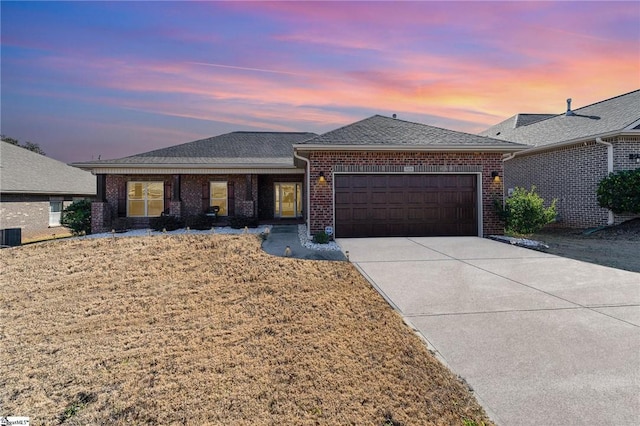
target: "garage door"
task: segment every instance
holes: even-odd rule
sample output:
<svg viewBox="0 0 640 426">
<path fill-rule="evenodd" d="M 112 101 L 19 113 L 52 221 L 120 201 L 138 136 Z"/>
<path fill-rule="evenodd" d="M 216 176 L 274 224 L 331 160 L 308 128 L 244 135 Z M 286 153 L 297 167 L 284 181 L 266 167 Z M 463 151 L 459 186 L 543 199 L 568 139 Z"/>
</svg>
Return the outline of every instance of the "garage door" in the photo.
<svg viewBox="0 0 640 426">
<path fill-rule="evenodd" d="M 337 237 L 419 236 L 478 236 L 477 180 L 476 175 L 377 175 L 335 175 L 335 233 Z"/>
</svg>

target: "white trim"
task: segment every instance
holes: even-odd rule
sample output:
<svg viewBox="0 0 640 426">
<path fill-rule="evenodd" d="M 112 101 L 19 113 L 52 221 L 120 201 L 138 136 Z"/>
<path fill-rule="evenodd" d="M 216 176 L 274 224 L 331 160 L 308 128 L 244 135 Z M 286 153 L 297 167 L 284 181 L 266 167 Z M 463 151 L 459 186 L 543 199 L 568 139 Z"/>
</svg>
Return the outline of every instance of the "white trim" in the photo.
<svg viewBox="0 0 640 426">
<path fill-rule="evenodd" d="M 303 196 L 306 200 L 306 221 L 307 237 L 311 240 L 311 222 L 310 218 L 311 208 L 311 195 L 310 172 L 310 160 L 297 154 L 294 148 L 293 157 L 301 160 L 306 163 L 306 167 L 303 171 L 306 183 L 303 187 Z M 303 215 L 305 214 L 303 211 Z"/>
<path fill-rule="evenodd" d="M 529 146 L 521 144 L 515 147 L 496 145 L 489 145 L 485 146 L 475 145 L 439 145 L 435 146 L 399 145 L 352 145 L 306 144 L 293 144 L 294 152 L 297 151 L 307 152 L 312 151 L 359 151 L 378 152 L 383 151 L 412 152 L 506 152 L 513 152 L 525 150 Z"/>
<path fill-rule="evenodd" d="M 304 174 L 304 170 L 296 168 L 236 168 L 196 168 L 192 169 L 178 168 L 130 168 L 115 166 L 117 167 L 96 167 L 90 168 L 92 174 L 125 174 L 148 175 L 179 174 L 202 174 L 219 175 L 223 174 L 227 175 L 232 174 Z"/>
<path fill-rule="evenodd" d="M 566 141 L 559 142 L 531 147 L 522 151 L 514 152 L 512 157 L 526 155 L 557 149 L 574 145 L 578 145 L 587 142 L 595 142 L 596 139 L 625 136 L 640 136 L 640 130 L 631 130 L 629 131 L 618 131 L 578 138 Z"/>
<path fill-rule="evenodd" d="M 462 172 L 458 171 L 440 172 L 345 172 L 339 171 L 341 172 L 332 172 L 332 199 L 333 219 L 332 224 L 335 235 L 336 227 L 336 213 L 335 190 L 335 176 L 338 175 L 418 175 L 441 175 L 445 174 L 458 175 L 476 175 L 477 194 L 477 198 L 476 202 L 477 206 L 477 217 L 478 237 L 483 237 L 483 207 L 482 198 L 483 194 L 482 189 L 483 188 L 482 171 L 472 171 Z M 340 236 L 335 237 L 340 238 Z"/>
<path fill-rule="evenodd" d="M 637 120 L 629 125 L 630 126 L 625 127 L 624 130 L 632 131 L 634 128 L 640 125 L 640 119 Z"/>
</svg>

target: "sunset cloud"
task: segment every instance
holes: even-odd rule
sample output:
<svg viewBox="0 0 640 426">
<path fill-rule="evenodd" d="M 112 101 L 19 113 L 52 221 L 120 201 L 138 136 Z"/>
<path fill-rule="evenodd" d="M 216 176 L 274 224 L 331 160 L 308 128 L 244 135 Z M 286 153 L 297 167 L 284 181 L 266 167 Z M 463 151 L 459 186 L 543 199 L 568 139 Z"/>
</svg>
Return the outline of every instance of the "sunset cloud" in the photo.
<svg viewBox="0 0 640 426">
<path fill-rule="evenodd" d="M 87 151 L 69 147 L 99 147 L 111 140 L 123 141 L 101 149 L 103 158 L 121 156 L 235 130 L 313 131 L 322 132 L 379 113 L 474 133 L 519 112 L 562 112 L 565 98 L 572 97 L 577 107 L 640 88 L 639 8 L 632 2 L 204 2 L 22 3 L 2 2 L 2 133 L 41 144 L 50 155 L 66 161 L 80 161 Z"/>
</svg>

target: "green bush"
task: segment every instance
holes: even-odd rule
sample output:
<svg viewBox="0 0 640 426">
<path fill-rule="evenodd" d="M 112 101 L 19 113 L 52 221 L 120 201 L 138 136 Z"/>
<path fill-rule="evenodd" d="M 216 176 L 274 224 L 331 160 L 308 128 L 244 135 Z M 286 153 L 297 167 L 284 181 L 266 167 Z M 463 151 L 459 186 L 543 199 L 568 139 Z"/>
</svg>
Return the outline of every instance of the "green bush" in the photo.
<svg viewBox="0 0 640 426">
<path fill-rule="evenodd" d="M 185 221 L 185 225 L 191 229 L 198 230 L 207 230 L 211 229 L 215 222 L 215 217 L 211 216 L 207 216 L 207 215 L 203 213 L 196 215 L 187 217 Z"/>
<path fill-rule="evenodd" d="M 245 227 L 254 228 L 258 227 L 258 220 L 259 219 L 245 216 L 240 215 L 236 216 L 233 216 L 228 219 L 229 225 L 232 228 L 237 229 L 241 229 Z"/>
<path fill-rule="evenodd" d="M 554 221 L 557 213 L 556 208 L 556 200 L 554 199 L 549 207 L 544 208 L 544 201 L 535 191 L 535 186 L 528 191 L 524 188 L 516 187 L 512 195 L 505 200 L 504 208 L 500 203 L 496 203 L 499 217 L 505 222 L 505 233 L 513 235 L 529 235 L 537 232 L 547 224 Z"/>
<path fill-rule="evenodd" d="M 119 217 L 114 219 L 113 219 L 111 227 L 116 232 L 125 232 L 131 228 L 131 224 L 129 218 L 125 217 Z"/>
<path fill-rule="evenodd" d="M 162 230 L 171 231 L 176 230 L 184 227 L 184 222 L 179 218 L 175 216 L 169 215 L 163 215 L 158 217 L 154 217 L 150 219 L 150 228 L 155 231 L 164 231 Z"/>
<path fill-rule="evenodd" d="M 313 238 L 313 242 L 317 244 L 326 244 L 330 242 L 331 236 L 325 232 L 323 231 L 319 231 L 321 232 L 316 233 Z"/>
<path fill-rule="evenodd" d="M 615 213 L 640 213 L 640 168 L 635 170 L 628 170 L 611 173 L 600 181 L 597 191 L 597 196 L 598 202 L 601 207 L 609 209 Z"/>
<path fill-rule="evenodd" d="M 73 235 L 78 235 L 89 234 L 91 231 L 91 202 L 88 200 L 80 200 L 73 203 L 63 210 L 61 217 L 61 224 L 71 230 Z"/>
</svg>

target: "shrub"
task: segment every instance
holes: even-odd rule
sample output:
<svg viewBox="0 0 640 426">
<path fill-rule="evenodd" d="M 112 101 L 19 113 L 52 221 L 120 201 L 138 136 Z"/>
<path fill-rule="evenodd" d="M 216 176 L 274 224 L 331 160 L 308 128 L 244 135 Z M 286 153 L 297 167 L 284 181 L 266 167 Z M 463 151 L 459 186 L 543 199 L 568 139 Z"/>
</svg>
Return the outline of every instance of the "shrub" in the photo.
<svg viewBox="0 0 640 426">
<path fill-rule="evenodd" d="M 319 231 L 321 232 L 316 233 L 313 238 L 313 242 L 317 244 L 326 244 L 330 242 L 331 236 L 325 232 L 323 231 Z"/>
<path fill-rule="evenodd" d="M 599 205 L 616 213 L 640 213 L 640 169 L 628 170 L 611 173 L 600 181 L 597 191 L 597 197 Z"/>
<path fill-rule="evenodd" d="M 499 216 L 505 223 L 505 230 L 507 234 L 518 235 L 529 235 L 539 231 L 547 224 L 554 221 L 557 213 L 556 208 L 556 199 L 554 199 L 549 207 L 544 208 L 544 201 L 535 191 L 535 186 L 532 186 L 531 190 L 527 191 L 526 189 L 518 187 L 515 188 L 512 196 L 506 199 L 504 207 L 499 203 L 497 203 Z"/>
<path fill-rule="evenodd" d="M 73 235 L 89 234 L 91 231 L 91 202 L 88 200 L 80 200 L 73 203 L 63 210 L 61 217 L 61 223 L 62 225 L 71 229 Z"/>
<path fill-rule="evenodd" d="M 158 217 L 154 217 L 150 219 L 150 229 L 157 231 L 163 231 L 161 230 L 171 231 L 179 229 L 184 227 L 184 222 L 179 218 L 175 216 L 169 215 L 163 215 Z"/>
<path fill-rule="evenodd" d="M 206 230 L 211 229 L 215 222 L 215 217 L 211 216 L 207 216 L 207 215 L 203 213 L 196 215 L 187 217 L 185 221 L 185 225 L 192 229 L 197 230 Z"/>
<path fill-rule="evenodd" d="M 240 215 L 236 216 L 229 217 L 228 221 L 231 228 L 237 229 L 241 229 L 245 227 L 254 228 L 258 227 L 258 219 L 256 218 L 245 216 Z"/>
<path fill-rule="evenodd" d="M 123 217 L 118 217 L 112 221 L 112 229 L 117 232 L 125 232 L 131 228 L 131 224 L 130 223 L 129 218 Z"/>
</svg>

